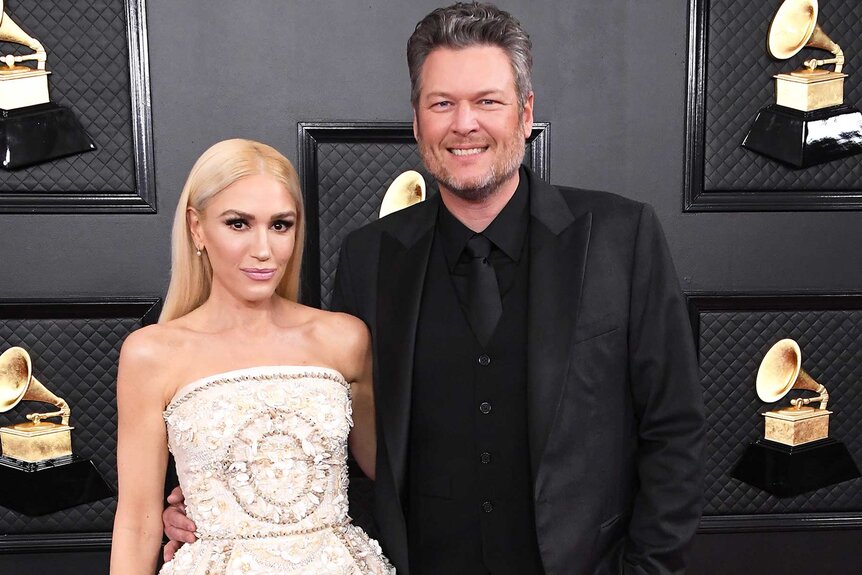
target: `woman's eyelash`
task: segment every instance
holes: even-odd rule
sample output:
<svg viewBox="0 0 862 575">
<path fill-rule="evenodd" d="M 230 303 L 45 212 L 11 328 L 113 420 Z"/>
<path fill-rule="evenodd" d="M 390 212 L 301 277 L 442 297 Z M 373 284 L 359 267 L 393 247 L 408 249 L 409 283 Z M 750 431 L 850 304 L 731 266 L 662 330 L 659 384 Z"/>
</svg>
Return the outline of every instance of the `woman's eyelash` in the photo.
<svg viewBox="0 0 862 575">
<path fill-rule="evenodd" d="M 246 220 L 241 218 L 232 218 L 225 221 L 225 224 L 230 227 L 236 227 L 238 224 L 243 226 L 247 224 Z"/>
<path fill-rule="evenodd" d="M 242 218 L 233 218 L 225 220 L 226 226 L 238 229 L 241 227 L 247 227 L 248 223 L 246 219 Z M 272 222 L 271 226 L 278 228 L 289 229 L 295 225 L 294 220 L 288 220 L 280 219 Z"/>
</svg>

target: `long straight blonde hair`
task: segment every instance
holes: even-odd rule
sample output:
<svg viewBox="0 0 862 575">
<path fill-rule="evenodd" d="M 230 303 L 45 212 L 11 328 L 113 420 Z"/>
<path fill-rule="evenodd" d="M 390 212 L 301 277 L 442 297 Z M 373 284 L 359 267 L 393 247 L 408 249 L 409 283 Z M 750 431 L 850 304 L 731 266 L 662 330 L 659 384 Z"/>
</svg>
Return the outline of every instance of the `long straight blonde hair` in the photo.
<svg viewBox="0 0 862 575">
<path fill-rule="evenodd" d="M 284 186 L 296 204 L 295 247 L 283 278 L 275 290 L 278 295 L 294 301 L 298 298 L 300 270 L 304 245 L 305 227 L 304 209 L 298 176 L 291 162 L 272 147 L 255 141 L 242 139 L 229 139 L 217 143 L 204 152 L 193 166 L 180 196 L 174 219 L 172 233 L 172 257 L 171 278 L 164 305 L 159 318 L 160 323 L 183 316 L 203 304 L 209 297 L 212 284 L 212 268 L 205 251 L 198 257 L 189 226 L 187 212 L 190 207 L 201 212 L 217 194 L 235 182 L 248 176 L 262 174 L 272 176 Z"/>
</svg>

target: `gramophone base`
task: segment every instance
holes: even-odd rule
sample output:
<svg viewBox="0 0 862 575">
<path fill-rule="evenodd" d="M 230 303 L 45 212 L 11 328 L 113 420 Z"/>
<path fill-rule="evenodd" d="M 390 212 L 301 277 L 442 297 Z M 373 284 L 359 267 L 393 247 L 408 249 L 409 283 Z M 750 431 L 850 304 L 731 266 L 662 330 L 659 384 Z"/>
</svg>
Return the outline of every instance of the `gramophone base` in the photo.
<svg viewBox="0 0 862 575">
<path fill-rule="evenodd" d="M 27 69 L 27 71 L 4 74 L 0 73 L 0 109 L 11 110 L 50 102 L 47 76 L 51 73 L 45 70 Z"/>
<path fill-rule="evenodd" d="M 790 407 L 784 408 L 764 413 L 764 439 L 773 442 L 793 447 L 826 439 L 829 435 L 829 417 L 832 412 L 824 409 L 815 409 L 808 407 L 797 409 Z"/>
<path fill-rule="evenodd" d="M 857 154 L 862 153 L 862 113 L 853 106 L 846 105 L 836 106 L 805 112 L 773 104 L 760 110 L 756 117 L 748 134 L 742 143 L 743 147 L 796 168 L 804 168 Z"/>
<path fill-rule="evenodd" d="M 12 460 L 31 463 L 36 463 L 48 460 L 55 460 L 72 455 L 71 426 L 46 421 L 35 424 L 29 421 L 9 426 L 0 427 L 0 446 L 3 455 Z"/>
<path fill-rule="evenodd" d="M 36 463 L 21 462 L 7 457 L 0 456 L 0 506 L 30 516 L 38 516 L 113 496 L 114 492 L 106 483 L 90 460 L 72 456 Z"/>
<path fill-rule="evenodd" d="M 776 105 L 803 111 L 811 111 L 843 104 L 844 82 L 847 74 L 821 70 L 814 71 L 799 71 L 789 74 L 776 74 Z"/>
<path fill-rule="evenodd" d="M 94 144 L 71 110 L 50 102 L 11 110 L 0 109 L 0 167 L 9 171 L 96 149 Z"/>
<path fill-rule="evenodd" d="M 740 460 L 729 475 L 779 497 L 786 497 L 796 495 L 855 478 L 860 477 L 860 472 L 844 444 L 834 439 L 828 438 L 815 442 L 793 447 L 761 439 L 749 445 Z"/>
</svg>

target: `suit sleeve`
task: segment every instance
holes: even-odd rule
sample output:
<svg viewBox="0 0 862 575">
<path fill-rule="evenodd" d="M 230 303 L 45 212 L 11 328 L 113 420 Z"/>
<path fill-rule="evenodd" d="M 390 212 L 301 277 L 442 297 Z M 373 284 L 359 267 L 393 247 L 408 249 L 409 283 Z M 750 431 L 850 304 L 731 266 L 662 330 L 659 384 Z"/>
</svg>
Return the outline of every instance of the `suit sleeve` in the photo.
<svg viewBox="0 0 862 575">
<path fill-rule="evenodd" d="M 351 288 L 350 275 L 350 267 L 348 259 L 348 243 L 349 237 L 342 244 L 340 249 L 338 262 L 330 307 L 332 311 L 348 313 L 352 315 L 356 315 L 353 292 Z"/>
<path fill-rule="evenodd" d="M 638 428 L 637 467 L 639 489 L 635 497 L 622 571 L 627 575 L 680 574 L 684 572 L 688 545 L 696 530 L 702 509 L 704 427 L 703 403 L 695 348 L 686 307 L 663 233 L 653 209 L 645 205 L 641 213 L 634 251 L 629 327 L 629 365 L 632 393 Z"/>
</svg>

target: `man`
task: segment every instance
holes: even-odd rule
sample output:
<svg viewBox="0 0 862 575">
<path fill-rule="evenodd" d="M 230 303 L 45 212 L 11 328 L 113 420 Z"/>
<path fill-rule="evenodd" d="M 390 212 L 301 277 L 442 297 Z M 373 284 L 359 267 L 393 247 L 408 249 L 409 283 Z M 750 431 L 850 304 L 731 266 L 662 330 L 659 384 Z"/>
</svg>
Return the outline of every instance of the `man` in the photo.
<svg viewBox="0 0 862 575">
<path fill-rule="evenodd" d="M 383 548 L 400 573 L 635 574 L 683 573 L 686 549 L 701 514 L 703 415 L 692 337 L 672 263 L 657 218 L 648 206 L 605 193 L 551 186 L 520 165 L 533 119 L 530 40 L 514 18 L 491 5 L 458 4 L 432 12 L 418 24 L 408 43 L 415 134 L 424 163 L 439 184 L 439 195 L 352 232 L 341 249 L 333 306 L 364 319 L 373 336 L 378 427 L 375 515 Z"/>
</svg>

